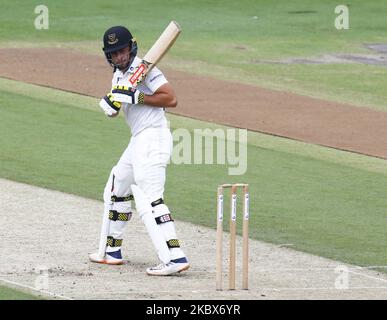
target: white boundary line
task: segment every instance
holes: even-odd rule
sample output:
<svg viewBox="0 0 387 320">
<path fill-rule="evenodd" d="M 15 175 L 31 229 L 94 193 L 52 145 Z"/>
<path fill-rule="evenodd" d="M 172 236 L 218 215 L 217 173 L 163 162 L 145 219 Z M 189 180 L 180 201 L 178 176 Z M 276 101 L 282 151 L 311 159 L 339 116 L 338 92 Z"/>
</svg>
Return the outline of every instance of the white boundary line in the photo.
<svg viewBox="0 0 387 320">
<path fill-rule="evenodd" d="M 350 272 L 358 275 L 367 276 L 372 278 L 376 280 L 377 279 L 384 281 L 387 281 L 387 279 L 369 276 L 369 275 L 359 273 L 351 270 L 369 270 L 372 272 L 377 272 L 372 270 L 378 268 L 387 268 L 387 266 L 372 266 L 366 267 L 350 266 L 343 264 L 338 264 L 334 266 L 324 267 L 296 268 L 262 268 L 254 270 L 257 272 L 307 272 L 322 271 L 331 270 L 333 273 L 337 267 L 344 267 L 348 268 L 348 272 Z M 105 275 L 109 271 L 106 269 L 88 269 L 80 271 L 81 272 L 90 273 L 94 276 Z M 128 270 L 123 268 L 120 271 L 120 275 L 125 274 L 136 274 L 145 275 L 145 271 Z M 188 274 L 196 273 L 215 274 L 215 271 L 209 271 L 205 269 L 201 270 L 190 270 Z M 15 273 L 19 272 L 14 269 L 9 271 L 5 270 L 0 272 L 0 276 L 10 272 Z M 66 271 L 58 271 L 57 274 L 63 273 L 66 277 Z M 181 274 L 176 276 L 184 277 L 186 273 Z M 83 274 L 82 277 L 88 277 L 88 274 Z M 237 264 L 237 268 L 241 266 Z M 49 272 L 55 274 L 55 273 L 56 272 Z M 387 278 L 387 273 L 385 275 Z M 22 271 L 25 272 L 25 270 Z"/>
<path fill-rule="evenodd" d="M 383 278 L 376 277 L 369 275 L 356 272 L 352 271 L 353 270 L 348 270 L 348 272 L 353 273 L 353 274 L 361 276 L 375 280 L 385 282 L 387 283 L 387 279 L 383 279 Z"/>
<path fill-rule="evenodd" d="M 238 289 L 234 291 L 224 290 L 220 291 L 219 294 L 230 294 L 232 295 L 237 292 L 257 292 L 272 291 L 276 292 L 293 291 L 326 291 L 349 292 L 355 290 L 373 290 L 377 289 L 382 290 L 387 290 L 387 286 L 370 286 L 350 287 L 346 289 L 338 289 L 332 286 L 333 287 L 297 287 L 293 288 L 287 287 L 278 288 L 264 287 L 259 287 L 252 289 L 252 288 L 246 291 Z M 31 286 L 25 285 L 17 282 L 4 279 L 0 277 L 0 281 L 6 283 L 19 287 L 28 289 L 34 292 L 40 293 L 54 297 L 66 300 L 74 300 L 74 299 L 61 295 L 53 293 L 49 291 L 43 290 L 39 290 Z M 188 293 L 199 293 L 215 292 L 215 287 L 214 290 L 180 290 L 181 293 L 187 292 Z M 373 279 L 374 280 L 379 280 L 387 283 L 387 280 L 355 272 L 349 270 L 351 273 Z M 149 294 L 150 291 L 136 290 L 131 292 L 123 292 L 121 293 L 127 295 L 136 294 Z M 162 291 L 154 291 L 155 294 L 162 293 L 170 293 L 170 291 Z M 315 270 L 326 269 L 330 269 L 328 268 L 315 268 Z M 304 270 L 310 270 L 309 268 Z"/>
<path fill-rule="evenodd" d="M 387 287 L 381 286 L 383 287 L 374 286 L 376 287 L 361 286 L 363 287 L 350 287 L 347 289 L 338 289 L 334 287 L 309 287 L 311 288 L 303 287 L 294 287 L 296 288 L 285 287 L 281 288 L 261 287 L 245 290 L 238 288 L 235 290 L 229 290 L 226 288 L 220 291 L 216 291 L 215 285 L 213 289 L 183 290 L 179 290 L 180 293 L 206 293 L 210 292 L 212 293 L 216 292 L 220 294 L 234 294 L 243 292 L 247 294 L 250 292 L 275 291 L 275 292 L 288 291 L 314 291 L 333 290 L 339 292 L 349 292 L 353 290 L 371 290 L 378 289 L 387 290 Z M 171 293 L 171 291 L 155 291 L 151 292 L 142 290 L 134 290 L 129 292 L 116 291 L 115 294 L 133 295 L 134 294 L 148 294 Z"/>
<path fill-rule="evenodd" d="M 277 292 L 284 291 L 309 291 L 334 290 L 339 292 L 343 292 L 355 290 L 374 289 L 382 289 L 387 290 L 387 287 L 381 286 L 382 287 L 377 286 L 367 287 L 369 286 L 361 287 L 352 287 L 350 286 L 346 289 L 338 289 L 334 287 L 309 287 L 311 288 L 304 287 L 298 288 L 300 287 L 290 288 L 285 287 L 283 288 L 258 288 L 253 290 L 256 291 L 266 291 L 264 290 L 271 291 L 279 291 Z"/>
<path fill-rule="evenodd" d="M 366 266 L 364 267 L 358 266 L 357 269 L 374 269 L 381 268 L 379 269 L 386 268 L 387 268 L 387 266 L 385 265 L 379 265 L 381 266 L 376 265 L 374 266 Z"/>
<path fill-rule="evenodd" d="M 70 298 L 62 295 L 57 294 L 44 290 L 39 290 L 33 287 L 19 283 L 12 281 L 0 278 L 0 281 L 5 283 L 10 284 L 14 286 L 20 287 L 31 290 L 35 292 L 36 292 L 51 296 L 66 300 L 74 300 Z"/>
</svg>

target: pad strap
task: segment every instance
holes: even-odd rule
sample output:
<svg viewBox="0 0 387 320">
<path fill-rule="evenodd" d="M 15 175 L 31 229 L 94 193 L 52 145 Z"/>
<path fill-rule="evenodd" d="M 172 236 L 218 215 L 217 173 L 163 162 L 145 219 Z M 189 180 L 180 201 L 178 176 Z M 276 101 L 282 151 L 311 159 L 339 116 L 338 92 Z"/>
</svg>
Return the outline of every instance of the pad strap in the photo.
<svg viewBox="0 0 387 320">
<path fill-rule="evenodd" d="M 129 196 L 119 197 L 115 196 L 111 196 L 111 201 L 114 202 L 123 202 L 130 201 L 134 199 L 133 195 L 127 195 Z"/>
<path fill-rule="evenodd" d="M 109 213 L 109 219 L 113 221 L 128 221 L 130 220 L 132 216 L 132 212 L 126 213 L 121 213 L 115 210 L 110 210 Z"/>
<path fill-rule="evenodd" d="M 161 204 L 164 204 L 164 202 L 162 198 L 161 198 L 157 200 L 156 200 L 150 204 L 152 205 L 150 206 L 154 207 Z"/>
<path fill-rule="evenodd" d="M 168 248 L 178 248 L 180 247 L 179 240 L 177 239 L 171 239 L 167 241 L 167 244 Z"/>
<path fill-rule="evenodd" d="M 107 238 L 107 246 L 112 247 L 120 247 L 122 244 L 123 239 L 114 239 L 113 237 L 109 236 Z"/>
<path fill-rule="evenodd" d="M 155 218 L 157 224 L 158 224 L 174 221 L 172 218 L 171 214 L 166 214 Z"/>
</svg>

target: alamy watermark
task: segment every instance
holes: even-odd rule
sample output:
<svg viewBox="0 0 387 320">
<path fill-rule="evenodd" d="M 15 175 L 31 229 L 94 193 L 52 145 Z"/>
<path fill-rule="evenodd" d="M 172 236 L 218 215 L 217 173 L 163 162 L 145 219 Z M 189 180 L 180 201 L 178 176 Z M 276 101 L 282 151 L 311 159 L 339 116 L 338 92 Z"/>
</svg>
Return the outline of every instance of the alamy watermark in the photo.
<svg viewBox="0 0 387 320">
<path fill-rule="evenodd" d="M 344 265 L 340 265 L 335 268 L 335 274 L 339 274 L 338 275 L 335 280 L 335 288 L 339 290 L 345 290 L 349 289 L 350 274 L 349 273 L 348 267 Z"/>
<path fill-rule="evenodd" d="M 334 25 L 337 30 L 348 30 L 349 28 L 349 10 L 347 6 L 345 5 L 340 5 L 336 6 L 334 11 L 338 16 L 336 17 Z"/>
<path fill-rule="evenodd" d="M 247 169 L 247 129 L 211 129 L 207 128 L 203 129 L 194 129 L 193 133 L 187 129 L 183 128 L 179 128 L 172 131 L 174 146 L 171 161 L 174 164 L 202 164 L 209 165 L 218 164 L 228 166 L 228 175 L 242 175 L 246 173 Z"/>
<path fill-rule="evenodd" d="M 40 30 L 45 30 L 49 29 L 49 10 L 47 6 L 45 5 L 39 5 L 35 7 L 34 12 L 34 13 L 38 15 L 35 18 L 34 23 L 35 29 Z"/>
<path fill-rule="evenodd" d="M 45 266 L 38 266 L 35 271 L 35 272 L 37 275 L 34 285 L 36 290 L 48 290 L 49 288 L 49 275 L 48 268 Z"/>
</svg>

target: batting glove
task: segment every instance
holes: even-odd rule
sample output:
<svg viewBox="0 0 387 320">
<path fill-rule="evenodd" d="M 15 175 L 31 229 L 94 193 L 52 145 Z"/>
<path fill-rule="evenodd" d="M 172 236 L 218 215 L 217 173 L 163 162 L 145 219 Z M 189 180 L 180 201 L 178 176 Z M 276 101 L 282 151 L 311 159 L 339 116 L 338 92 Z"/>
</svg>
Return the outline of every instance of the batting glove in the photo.
<svg viewBox="0 0 387 320">
<path fill-rule="evenodd" d="M 114 100 L 117 101 L 132 104 L 144 104 L 144 93 L 139 91 L 139 90 L 125 86 L 114 86 L 112 89 L 112 93 L 114 97 Z"/>
<path fill-rule="evenodd" d="M 118 101 L 115 100 L 112 94 L 113 93 L 109 93 L 106 95 L 100 100 L 99 105 L 102 108 L 106 115 L 111 116 L 116 115 L 119 111 L 121 107 L 122 103 Z"/>
</svg>

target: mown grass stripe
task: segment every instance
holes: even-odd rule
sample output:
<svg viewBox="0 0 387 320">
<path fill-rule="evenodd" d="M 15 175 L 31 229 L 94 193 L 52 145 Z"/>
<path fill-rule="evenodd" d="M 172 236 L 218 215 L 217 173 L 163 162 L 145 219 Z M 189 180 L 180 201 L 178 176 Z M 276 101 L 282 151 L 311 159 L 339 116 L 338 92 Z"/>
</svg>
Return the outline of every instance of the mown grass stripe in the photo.
<svg viewBox="0 0 387 320">
<path fill-rule="evenodd" d="M 330 162 L 368 171 L 387 174 L 387 161 L 382 159 L 320 146 L 289 139 L 251 131 L 248 131 L 248 144 L 266 149 L 275 150 Z M 55 89 L 2 78 L 0 78 L 0 90 L 22 96 L 34 98 L 64 106 L 73 107 L 99 112 L 101 111 L 98 105 L 99 99 L 91 97 Z M 168 118 L 172 128 L 185 128 L 189 130 L 200 129 L 210 129 L 214 130 L 218 128 L 226 130 L 232 127 L 230 127 L 213 123 L 172 114 L 168 112 Z"/>
</svg>

